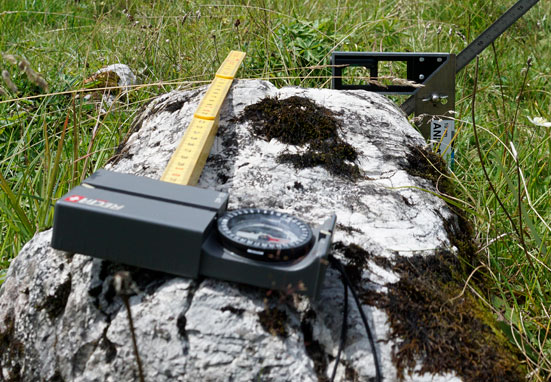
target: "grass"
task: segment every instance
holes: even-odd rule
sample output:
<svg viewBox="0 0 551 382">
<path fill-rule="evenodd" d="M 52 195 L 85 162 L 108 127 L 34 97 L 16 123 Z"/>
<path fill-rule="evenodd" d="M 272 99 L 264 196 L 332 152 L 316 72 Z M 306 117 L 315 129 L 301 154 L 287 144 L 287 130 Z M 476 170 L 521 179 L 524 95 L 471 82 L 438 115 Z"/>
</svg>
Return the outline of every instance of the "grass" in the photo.
<svg viewBox="0 0 551 382">
<path fill-rule="evenodd" d="M 17 68 L 7 55 L 0 59 L 0 70 L 7 70 L 16 88 L 12 90 L 1 80 L 0 109 L 0 283 L 11 260 L 34 233 L 52 226 L 52 205 L 65 191 L 96 169 L 103 166 L 126 135 L 136 113 L 150 98 L 178 87 L 190 88 L 208 82 L 230 48 L 247 51 L 247 57 L 239 75 L 243 78 L 267 78 L 279 86 L 330 87 L 328 59 L 332 51 L 440 51 L 457 53 L 515 1 L 401 0 L 355 2 L 350 0 L 310 1 L 140 1 L 136 0 L 80 1 L 0 0 L 0 52 L 26 59 L 34 71 L 41 74 L 48 86 Z M 551 3 L 542 1 L 480 56 L 477 71 L 473 62 L 457 76 L 457 115 L 456 170 L 452 180 L 460 194 L 460 202 L 476 227 L 480 262 L 472 267 L 486 276 L 484 287 L 470 280 L 469 286 L 498 318 L 503 332 L 524 355 L 531 382 L 551 379 L 551 237 L 551 128 L 545 121 L 551 120 L 551 36 Z M 85 80 L 100 68 L 113 63 L 127 63 L 137 75 L 141 85 L 124 92 L 112 88 L 120 100 L 102 112 L 97 102 L 84 100 Z"/>
</svg>

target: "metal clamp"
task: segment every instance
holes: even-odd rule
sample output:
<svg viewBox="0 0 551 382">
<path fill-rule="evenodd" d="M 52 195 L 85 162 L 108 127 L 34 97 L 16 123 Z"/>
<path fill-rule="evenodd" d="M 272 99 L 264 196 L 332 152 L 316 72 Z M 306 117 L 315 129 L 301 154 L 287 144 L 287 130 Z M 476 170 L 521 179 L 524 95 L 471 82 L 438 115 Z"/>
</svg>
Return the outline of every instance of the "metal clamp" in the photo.
<svg viewBox="0 0 551 382">
<path fill-rule="evenodd" d="M 430 120 L 435 117 L 448 118 L 455 108 L 455 75 L 538 2 L 540 0 L 519 0 L 512 6 L 497 20 L 457 55 L 445 53 L 393 53 L 359 52 L 334 52 L 331 60 L 333 77 L 332 82 L 332 89 L 363 89 L 389 95 L 411 95 L 401 106 L 401 109 L 408 115 L 414 112 L 420 123 L 420 129 L 425 139 L 430 139 Z M 342 75 L 344 67 L 355 66 L 363 66 L 370 70 L 370 78 L 378 78 L 378 65 L 379 61 L 405 61 L 407 65 L 407 80 L 422 84 L 421 88 L 411 86 L 391 85 L 387 87 L 383 87 L 372 81 L 363 85 L 343 84 Z"/>
<path fill-rule="evenodd" d="M 420 131 L 426 139 L 430 139 L 430 121 L 433 116 L 439 116 L 443 118 L 450 118 L 455 108 L 455 55 L 447 53 L 399 53 L 353 52 L 334 52 L 331 59 L 333 76 L 331 85 L 335 89 L 359 89 L 371 91 L 386 95 L 408 95 L 412 96 L 401 107 L 407 115 L 414 112 L 418 118 Z M 379 62 L 399 61 L 407 63 L 407 74 L 406 79 L 410 84 L 381 86 L 376 80 L 379 75 Z M 366 67 L 369 71 L 369 80 L 363 84 L 348 84 L 344 82 L 343 70 L 347 67 Z"/>
</svg>

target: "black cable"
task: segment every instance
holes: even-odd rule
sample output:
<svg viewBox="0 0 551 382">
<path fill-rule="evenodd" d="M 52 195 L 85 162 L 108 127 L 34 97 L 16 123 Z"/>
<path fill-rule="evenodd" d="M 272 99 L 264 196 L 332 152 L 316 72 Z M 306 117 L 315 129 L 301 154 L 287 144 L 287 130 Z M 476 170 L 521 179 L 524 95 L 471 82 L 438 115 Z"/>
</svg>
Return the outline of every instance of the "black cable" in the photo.
<svg viewBox="0 0 551 382">
<path fill-rule="evenodd" d="M 348 306 L 348 287 L 343 281 L 344 293 L 344 297 L 343 316 L 341 329 L 340 342 L 337 355 L 335 361 L 335 363 L 330 381 L 333 382 L 336 375 L 336 373 L 340 359 L 340 357 L 346 341 L 347 328 Z"/>
<path fill-rule="evenodd" d="M 367 336 L 371 346 L 373 355 L 376 377 L 376 382 L 382 382 L 382 376 L 379 361 L 377 357 L 376 349 L 373 336 L 368 324 L 367 319 L 363 310 L 352 283 L 351 282 L 347 275 L 343 265 L 338 259 L 331 255 L 329 255 L 329 260 L 331 265 L 340 272 L 342 276 L 342 280 L 343 284 L 349 288 L 354 298 L 355 302 L 357 306 L 362 320 L 366 330 Z"/>
</svg>

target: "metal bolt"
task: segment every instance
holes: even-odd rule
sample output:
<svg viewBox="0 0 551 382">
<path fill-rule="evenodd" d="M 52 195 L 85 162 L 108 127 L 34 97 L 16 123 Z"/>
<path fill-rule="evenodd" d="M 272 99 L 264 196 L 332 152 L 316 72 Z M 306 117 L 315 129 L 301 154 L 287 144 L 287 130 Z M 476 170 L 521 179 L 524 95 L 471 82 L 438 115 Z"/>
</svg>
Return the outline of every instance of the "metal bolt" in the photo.
<svg viewBox="0 0 551 382">
<path fill-rule="evenodd" d="M 442 62 L 442 58 L 440 57 L 438 57 L 437 60 L 437 62 Z"/>
<path fill-rule="evenodd" d="M 426 77 L 422 74 L 420 74 L 419 77 L 420 80 L 424 80 L 425 78 Z"/>
<path fill-rule="evenodd" d="M 436 103 L 440 101 L 442 104 L 446 104 L 447 102 L 448 95 L 440 95 L 436 93 L 433 93 L 433 94 L 426 98 L 423 98 L 422 101 L 426 102 L 430 101 L 434 103 Z"/>
<path fill-rule="evenodd" d="M 425 58 L 424 57 L 420 57 L 419 60 L 420 62 L 424 62 Z"/>
</svg>

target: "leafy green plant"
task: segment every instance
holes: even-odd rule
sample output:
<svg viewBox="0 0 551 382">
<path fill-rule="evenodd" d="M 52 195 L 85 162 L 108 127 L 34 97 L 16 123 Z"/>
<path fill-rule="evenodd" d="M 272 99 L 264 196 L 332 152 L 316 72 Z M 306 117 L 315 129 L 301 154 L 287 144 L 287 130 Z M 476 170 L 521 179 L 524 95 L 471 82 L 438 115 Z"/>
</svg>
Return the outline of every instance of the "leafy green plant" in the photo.
<svg viewBox="0 0 551 382">
<path fill-rule="evenodd" d="M 270 78 L 283 78 L 275 83 L 285 85 L 299 85 L 305 76 L 313 78 L 312 83 L 319 83 L 319 78 L 328 77 L 331 72 L 328 66 L 331 52 L 340 36 L 335 32 L 333 22 L 327 18 L 311 21 L 295 20 L 288 24 L 280 24 L 271 35 L 268 44 L 256 43 L 250 59 L 251 70 L 257 70 Z M 267 66 L 270 70 L 266 71 Z"/>
</svg>

